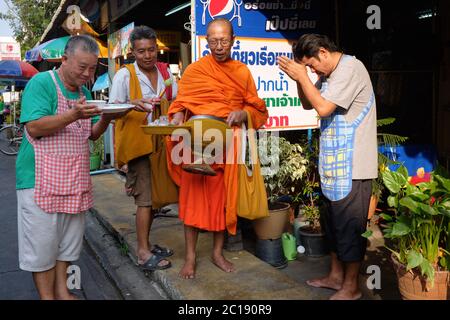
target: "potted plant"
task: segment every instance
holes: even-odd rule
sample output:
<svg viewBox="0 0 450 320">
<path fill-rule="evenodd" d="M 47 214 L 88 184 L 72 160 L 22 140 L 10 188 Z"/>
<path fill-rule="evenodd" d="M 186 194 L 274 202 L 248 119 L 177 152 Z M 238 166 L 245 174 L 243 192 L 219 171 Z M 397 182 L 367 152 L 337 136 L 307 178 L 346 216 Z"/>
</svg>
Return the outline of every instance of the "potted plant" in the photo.
<svg viewBox="0 0 450 320">
<path fill-rule="evenodd" d="M 430 182 L 424 182 L 413 185 L 408 180 L 408 170 L 402 166 L 396 171 L 385 170 L 382 174 L 383 182 L 390 194 L 387 200 L 389 206 L 393 211 L 393 215 L 383 214 L 383 218 L 388 224 L 383 231 L 384 237 L 392 242 L 392 248 L 388 248 L 392 253 L 392 258 L 398 278 L 398 283 L 403 299 L 448 299 L 450 256 L 449 250 L 450 212 L 450 179 L 445 178 L 438 172 L 432 172 Z"/>
<path fill-rule="evenodd" d="M 321 226 L 321 217 L 326 209 L 323 203 L 323 197 L 320 191 L 320 182 L 318 169 L 319 139 L 313 139 L 310 144 L 306 149 L 306 156 L 308 161 L 306 177 L 301 184 L 301 192 L 298 196 L 302 204 L 299 213 L 299 218 L 307 223 L 299 228 L 297 236 L 299 239 L 299 243 L 304 249 L 305 256 L 318 257 L 326 255 L 328 252 L 325 236 Z"/>
<path fill-rule="evenodd" d="M 253 228 L 257 237 L 255 256 L 277 268 L 283 268 L 287 265 L 287 261 L 283 253 L 282 241 L 281 237 L 289 225 L 290 210 L 291 204 L 279 201 L 283 197 L 289 196 L 291 197 L 297 193 L 298 182 L 305 176 L 307 164 L 307 161 L 304 156 L 302 147 L 298 144 L 293 144 L 284 138 L 274 135 L 270 135 L 260 139 L 259 152 L 260 160 L 263 165 L 263 174 L 269 204 L 269 216 L 264 218 L 253 220 Z"/>
<path fill-rule="evenodd" d="M 90 170 L 93 171 L 97 170 L 101 167 L 101 163 L 104 147 L 103 136 L 100 137 L 100 138 L 95 141 L 93 141 L 89 140 L 90 154 Z"/>
<path fill-rule="evenodd" d="M 254 230 L 259 239 L 279 239 L 287 226 L 290 212 L 290 203 L 279 202 L 279 199 L 284 196 L 292 196 L 298 193 L 298 189 L 299 183 L 306 174 L 308 162 L 304 155 L 303 148 L 298 144 L 293 144 L 284 138 L 273 135 L 269 135 L 260 140 L 259 151 L 260 160 L 262 164 L 270 164 L 270 167 L 266 165 L 263 169 L 264 180 L 268 197 L 269 207 L 269 217 L 254 220 Z"/>
<path fill-rule="evenodd" d="M 399 164 L 399 163 L 389 158 L 385 155 L 379 151 L 378 154 L 378 177 L 372 181 L 372 195 L 371 197 L 368 215 L 368 221 L 373 217 L 379 201 L 384 190 L 384 186 L 382 177 L 382 173 L 388 166 L 392 165 Z M 384 146 L 385 147 L 393 147 L 398 146 L 407 141 L 408 138 L 406 137 L 388 133 L 378 132 L 377 135 L 378 147 Z M 395 122 L 397 120 L 394 118 L 385 118 L 377 120 L 377 128 L 389 125 Z"/>
</svg>

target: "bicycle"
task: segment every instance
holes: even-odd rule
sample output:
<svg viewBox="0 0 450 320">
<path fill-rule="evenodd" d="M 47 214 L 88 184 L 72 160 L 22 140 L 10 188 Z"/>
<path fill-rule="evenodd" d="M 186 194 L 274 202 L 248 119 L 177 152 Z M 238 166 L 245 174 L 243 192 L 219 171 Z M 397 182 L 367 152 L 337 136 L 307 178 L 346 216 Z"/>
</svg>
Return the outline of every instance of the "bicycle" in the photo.
<svg viewBox="0 0 450 320">
<path fill-rule="evenodd" d="M 22 141 L 24 132 L 23 130 L 23 126 L 18 123 L 18 118 L 16 118 L 15 103 L 13 106 L 13 120 L 12 124 L 8 124 L 4 125 L 0 128 L 0 152 L 1 152 L 7 155 L 17 155 Z"/>
</svg>

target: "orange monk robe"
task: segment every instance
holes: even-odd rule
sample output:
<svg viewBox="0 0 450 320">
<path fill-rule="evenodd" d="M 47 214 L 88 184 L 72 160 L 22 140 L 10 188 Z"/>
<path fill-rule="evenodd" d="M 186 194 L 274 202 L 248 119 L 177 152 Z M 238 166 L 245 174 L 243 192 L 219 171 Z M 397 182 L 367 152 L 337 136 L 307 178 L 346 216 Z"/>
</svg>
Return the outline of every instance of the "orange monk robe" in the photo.
<svg viewBox="0 0 450 320">
<path fill-rule="evenodd" d="M 219 63 L 211 56 L 207 56 L 188 66 L 179 82 L 179 89 L 177 98 L 171 105 L 169 109 L 169 118 L 172 118 L 175 113 L 188 110 L 190 115 L 212 115 L 226 119 L 231 111 L 244 110 L 250 114 L 255 128 L 259 128 L 267 122 L 268 112 L 264 101 L 258 97 L 256 87 L 252 76 L 246 65 L 236 60 L 229 60 L 223 63 Z M 181 166 L 174 165 L 170 159 L 170 153 L 174 143 L 168 143 L 168 161 L 169 171 L 173 179 L 180 187 L 180 200 L 179 204 L 180 218 L 188 225 L 211 231 L 222 231 L 226 228 L 230 234 L 236 234 L 238 173 L 236 161 L 232 164 L 214 165 L 218 175 L 214 177 L 192 174 L 181 170 Z M 234 151 L 234 159 L 237 159 L 237 151 L 235 146 Z"/>
</svg>

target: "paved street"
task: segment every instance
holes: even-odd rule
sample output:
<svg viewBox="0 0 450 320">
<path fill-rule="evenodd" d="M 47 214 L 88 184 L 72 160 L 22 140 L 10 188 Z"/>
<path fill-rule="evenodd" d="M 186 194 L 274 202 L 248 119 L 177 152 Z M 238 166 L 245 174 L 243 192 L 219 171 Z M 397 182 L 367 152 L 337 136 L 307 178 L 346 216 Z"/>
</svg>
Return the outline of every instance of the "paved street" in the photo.
<svg viewBox="0 0 450 320">
<path fill-rule="evenodd" d="M 17 225 L 15 182 L 15 157 L 5 155 L 0 152 L 0 218 L 2 222 L 0 224 L 0 300 L 13 300 L 22 299 L 31 300 L 40 299 L 34 286 L 31 273 L 19 270 L 18 261 Z M 81 283 L 82 289 L 73 291 L 82 299 L 99 300 L 122 299 L 121 295 L 108 279 L 92 253 L 85 244 L 80 259 L 74 264 L 80 267 L 81 273 Z"/>
</svg>

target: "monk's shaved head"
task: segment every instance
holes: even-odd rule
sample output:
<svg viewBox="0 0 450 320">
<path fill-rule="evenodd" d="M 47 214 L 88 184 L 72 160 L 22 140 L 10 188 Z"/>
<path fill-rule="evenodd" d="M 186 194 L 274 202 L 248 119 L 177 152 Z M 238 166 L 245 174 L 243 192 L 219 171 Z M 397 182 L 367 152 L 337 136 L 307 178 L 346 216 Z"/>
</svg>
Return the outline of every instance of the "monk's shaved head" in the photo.
<svg viewBox="0 0 450 320">
<path fill-rule="evenodd" d="M 206 39 L 208 43 L 212 55 L 217 62 L 225 62 L 231 58 L 231 51 L 234 41 L 234 33 L 232 25 L 230 21 L 226 19 L 220 18 L 212 21 L 208 24 L 207 29 L 207 35 Z"/>
<path fill-rule="evenodd" d="M 228 19 L 222 18 L 218 18 L 209 22 L 207 26 L 207 35 L 211 34 L 210 33 L 210 29 L 217 25 L 225 26 L 228 28 L 229 32 L 229 36 L 232 37 L 234 36 L 234 30 L 232 24 Z"/>
</svg>

